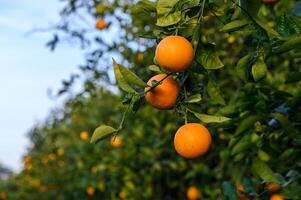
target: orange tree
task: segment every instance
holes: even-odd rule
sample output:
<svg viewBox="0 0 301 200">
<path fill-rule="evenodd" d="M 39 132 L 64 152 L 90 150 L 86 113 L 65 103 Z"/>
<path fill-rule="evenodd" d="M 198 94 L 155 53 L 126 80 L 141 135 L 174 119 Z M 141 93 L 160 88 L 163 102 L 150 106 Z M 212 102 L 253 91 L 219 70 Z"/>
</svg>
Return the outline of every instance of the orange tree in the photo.
<svg viewBox="0 0 301 200">
<path fill-rule="evenodd" d="M 63 20 L 56 28 L 54 38 L 47 45 L 53 50 L 62 37 L 70 36 L 84 47 L 92 43 L 96 49 L 87 54 L 86 65 L 80 66 L 85 78 L 84 91 L 68 101 L 62 111 L 51 116 L 48 121 L 31 131 L 30 136 L 33 144 L 24 160 L 24 170 L 1 185 L 1 189 L 9 199 L 100 199 L 186 199 L 266 199 L 275 198 L 300 199 L 300 113 L 300 47 L 301 41 L 300 2 L 291 0 L 271 1 L 202 0 L 184 1 L 177 0 L 139 1 L 87 1 L 76 0 L 68 2 L 62 13 Z M 93 16 L 97 30 L 92 31 L 74 24 L 74 18 L 83 21 L 82 12 Z M 113 70 L 120 90 L 120 96 L 100 89 L 104 84 L 114 85 L 111 76 Z M 58 94 L 64 94 L 78 77 L 73 75 Z M 95 128 L 91 141 L 95 143 L 102 139 L 109 139 L 92 146 L 87 140 Z M 202 128 L 179 128 L 185 124 L 189 126 L 200 122 Z M 116 149 L 109 143 L 118 137 L 121 141 Z M 175 132 L 183 135 L 174 141 L 180 155 L 173 149 Z M 173 109 L 161 111 L 145 105 L 145 96 L 148 103 L 156 108 Z M 148 82 L 144 81 L 158 74 L 166 74 Z M 114 27 L 118 29 L 118 34 L 113 38 Z M 183 148 L 188 155 L 181 153 Z M 115 58 L 112 66 L 111 57 Z M 158 105 L 162 102 L 168 106 Z"/>
</svg>

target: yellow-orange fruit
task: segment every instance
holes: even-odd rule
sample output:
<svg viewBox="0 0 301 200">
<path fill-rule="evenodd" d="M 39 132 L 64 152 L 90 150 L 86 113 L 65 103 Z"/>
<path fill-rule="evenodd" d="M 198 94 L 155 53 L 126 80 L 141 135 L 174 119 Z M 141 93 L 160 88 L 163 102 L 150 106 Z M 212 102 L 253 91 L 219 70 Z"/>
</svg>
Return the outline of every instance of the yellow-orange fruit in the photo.
<svg viewBox="0 0 301 200">
<path fill-rule="evenodd" d="M 184 71 L 188 69 L 192 63 L 194 58 L 194 52 L 193 48 L 191 44 L 186 38 L 179 36 L 167 36 L 167 37 L 160 41 L 158 45 L 157 46 L 155 54 L 155 58 L 158 64 L 164 69 L 171 72 L 180 72 Z"/>
<path fill-rule="evenodd" d="M 115 148 L 120 148 L 122 143 L 121 138 L 118 136 L 113 136 L 111 139 L 111 145 Z"/>
<path fill-rule="evenodd" d="M 176 133 L 174 139 L 174 143 L 175 149 L 177 153 L 186 158 L 192 159 L 202 155 L 206 153 L 209 149 L 211 145 L 212 141 L 211 135 L 207 128 L 204 126 L 200 124 L 196 123 L 189 123 L 180 127 Z"/>
<path fill-rule="evenodd" d="M 89 136 L 88 132 L 86 131 L 82 131 L 80 134 L 80 139 L 84 141 L 88 140 Z"/>
<path fill-rule="evenodd" d="M 275 194 L 271 196 L 270 199 L 271 200 L 284 200 L 283 196 L 278 194 Z"/>
<path fill-rule="evenodd" d="M 187 191 L 187 198 L 190 200 L 195 200 L 200 199 L 201 195 L 201 194 L 200 190 L 196 187 L 194 186 L 190 186 Z"/>
<path fill-rule="evenodd" d="M 156 108 L 161 109 L 169 109 L 173 108 L 176 102 L 177 98 L 179 94 L 179 86 L 178 82 L 173 79 L 173 78 L 169 76 L 170 77 L 164 78 L 168 75 L 164 74 L 159 74 L 157 75 L 152 77 L 147 83 L 150 87 L 151 86 L 156 82 L 163 80 L 162 83 L 157 86 L 150 91 L 145 94 L 146 101 L 151 105 Z M 145 91 L 147 91 L 151 88 L 146 86 Z"/>
<path fill-rule="evenodd" d="M 119 194 L 119 198 L 121 199 L 125 199 L 126 195 L 124 191 L 121 191 Z"/>
<path fill-rule="evenodd" d="M 100 30 L 104 30 L 102 29 L 106 28 L 107 24 L 106 23 L 103 19 L 98 19 L 96 22 L 96 28 Z"/>
<path fill-rule="evenodd" d="M 86 188 L 86 192 L 89 196 L 93 196 L 95 192 L 95 188 L 91 186 L 90 186 Z"/>
<path fill-rule="evenodd" d="M 274 193 L 278 192 L 281 188 L 282 187 L 278 184 L 273 183 L 269 183 L 267 186 L 268 191 L 272 193 Z"/>
</svg>

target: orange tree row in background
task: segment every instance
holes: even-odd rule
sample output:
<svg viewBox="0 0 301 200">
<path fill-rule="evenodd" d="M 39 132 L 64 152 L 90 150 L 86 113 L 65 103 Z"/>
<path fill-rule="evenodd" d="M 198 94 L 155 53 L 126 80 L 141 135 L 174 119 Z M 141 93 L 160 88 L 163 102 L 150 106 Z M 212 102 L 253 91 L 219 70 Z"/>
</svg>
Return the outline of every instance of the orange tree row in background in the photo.
<svg viewBox="0 0 301 200">
<path fill-rule="evenodd" d="M 1 198 L 16 199 L 100 199 L 231 199 L 300 199 L 300 140 L 300 85 L 301 5 L 299 1 L 284 0 L 248 1 L 200 0 L 190 1 L 170 0 L 146 1 L 86 1 L 77 0 L 69 2 L 61 13 L 63 20 L 54 28 L 54 38 L 47 44 L 52 50 L 65 37 L 70 37 L 88 49 L 96 48 L 87 54 L 86 63 L 80 67 L 84 81 L 83 91 L 69 100 L 62 111 L 51 116 L 48 121 L 33 130 L 30 134 L 33 145 L 24 159 L 25 169 L 1 184 Z M 119 96 L 98 88 L 113 86 L 112 71 L 121 90 Z M 64 81 L 59 94 L 67 93 L 79 75 L 72 75 L 69 81 Z M 83 12 L 95 18 L 97 31 L 90 30 L 93 25 L 83 20 Z M 100 124 L 92 137 L 92 143 L 105 138 L 111 139 L 94 145 L 88 144 L 92 131 Z M 75 18 L 84 23 L 83 27 L 73 24 Z M 111 61 L 112 56 L 119 62 L 113 61 L 113 68 Z M 144 106 L 146 102 L 153 107 Z"/>
</svg>

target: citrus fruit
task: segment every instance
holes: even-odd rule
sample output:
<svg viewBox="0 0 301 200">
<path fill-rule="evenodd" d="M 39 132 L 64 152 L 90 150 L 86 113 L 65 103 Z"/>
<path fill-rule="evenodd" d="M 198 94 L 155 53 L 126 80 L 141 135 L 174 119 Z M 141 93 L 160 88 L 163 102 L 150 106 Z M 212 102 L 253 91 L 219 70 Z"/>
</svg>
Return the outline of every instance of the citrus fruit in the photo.
<svg viewBox="0 0 301 200">
<path fill-rule="evenodd" d="M 104 30 L 102 29 L 106 28 L 107 24 L 106 23 L 103 19 L 98 19 L 96 22 L 96 28 L 100 30 Z"/>
<path fill-rule="evenodd" d="M 186 38 L 179 36 L 167 36 L 167 37 L 160 41 L 158 45 L 157 46 L 155 53 L 155 58 L 158 64 L 164 69 L 171 72 L 180 72 L 184 71 L 188 69 L 192 63 L 194 58 L 194 52 L 193 48 L 191 44 Z"/>
<path fill-rule="evenodd" d="M 174 138 L 174 143 L 175 149 L 177 153 L 186 158 L 192 159 L 202 155 L 206 153 L 209 149 L 211 145 L 212 141 L 211 135 L 207 128 L 204 126 L 200 124 L 196 123 L 189 123 L 180 127 L 177 131 Z"/>
<path fill-rule="evenodd" d="M 95 192 L 95 188 L 91 186 L 90 186 L 86 188 L 86 192 L 89 196 L 93 196 Z"/>
<path fill-rule="evenodd" d="M 89 136 L 88 132 L 86 131 L 82 131 L 80 134 L 80 139 L 84 141 L 88 140 Z"/>
<path fill-rule="evenodd" d="M 200 198 L 201 194 L 198 188 L 194 186 L 190 186 L 187 191 L 187 198 L 190 200 L 196 200 Z"/>
<path fill-rule="evenodd" d="M 282 187 L 278 184 L 273 183 L 269 183 L 267 186 L 268 191 L 272 193 L 278 192 L 281 188 Z"/>
<path fill-rule="evenodd" d="M 146 87 L 144 91 L 148 91 L 145 95 L 146 101 L 151 105 L 156 108 L 161 109 L 171 109 L 175 105 L 177 98 L 179 94 L 179 85 L 171 76 L 165 77 L 168 75 L 164 74 L 159 74 L 154 76 L 146 83 L 150 86 L 151 86 L 157 82 L 163 80 L 160 84 L 151 90 L 150 91 L 150 87 Z"/>
<path fill-rule="evenodd" d="M 120 148 L 122 143 L 120 137 L 119 136 L 115 136 L 111 138 L 111 145 L 115 148 Z"/>
<path fill-rule="evenodd" d="M 278 194 L 275 194 L 271 196 L 270 199 L 271 200 L 284 200 L 283 196 L 282 196 Z"/>
</svg>

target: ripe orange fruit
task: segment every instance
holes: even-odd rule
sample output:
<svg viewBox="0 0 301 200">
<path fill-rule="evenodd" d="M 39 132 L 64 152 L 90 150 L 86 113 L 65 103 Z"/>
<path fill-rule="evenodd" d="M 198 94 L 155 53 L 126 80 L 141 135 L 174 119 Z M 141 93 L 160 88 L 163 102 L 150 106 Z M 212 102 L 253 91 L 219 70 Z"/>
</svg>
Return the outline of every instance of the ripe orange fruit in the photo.
<svg viewBox="0 0 301 200">
<path fill-rule="evenodd" d="M 106 23 L 103 19 L 98 19 L 96 22 L 96 28 L 100 30 L 104 30 L 102 29 L 106 28 L 107 24 Z"/>
<path fill-rule="evenodd" d="M 126 195 L 124 191 L 121 191 L 119 194 L 119 198 L 121 199 L 125 199 Z"/>
<path fill-rule="evenodd" d="M 207 128 L 204 126 L 200 124 L 196 123 L 189 123 L 180 127 L 177 131 L 174 138 L 174 143 L 175 149 L 177 153 L 186 158 L 192 159 L 202 155 L 206 153 L 209 149 L 211 145 L 212 141 L 211 135 Z"/>
<path fill-rule="evenodd" d="M 198 188 L 194 186 L 190 186 L 187 191 L 187 198 L 190 200 L 196 200 L 200 198 L 201 194 L 201 193 Z"/>
<path fill-rule="evenodd" d="M 120 137 L 119 136 L 115 136 L 111 138 L 111 145 L 115 148 L 120 148 L 122 143 Z"/>
<path fill-rule="evenodd" d="M 273 183 L 269 183 L 267 186 L 268 191 L 272 193 L 274 193 L 278 192 L 281 188 L 281 186 L 277 184 Z"/>
<path fill-rule="evenodd" d="M 82 131 L 80 134 L 80 139 L 84 141 L 88 140 L 89 136 L 88 132 L 86 131 Z"/>
<path fill-rule="evenodd" d="M 89 196 L 93 196 L 95 192 L 95 188 L 91 186 L 90 186 L 86 188 L 86 192 Z"/>
<path fill-rule="evenodd" d="M 248 199 L 248 195 L 246 193 L 245 195 L 245 190 L 242 184 L 237 184 L 236 186 L 237 194 L 240 200 L 241 199 Z"/>
<path fill-rule="evenodd" d="M 145 94 L 146 101 L 151 105 L 156 108 L 161 109 L 171 109 L 175 105 L 179 92 L 179 86 L 178 82 L 173 79 L 173 78 L 169 76 L 170 77 L 164 78 L 168 75 L 164 74 L 159 74 L 153 77 L 146 83 L 150 86 L 151 86 L 157 81 L 159 81 L 165 78 L 162 82 L 162 83 Z M 145 91 L 146 91 L 150 89 L 151 88 L 146 86 Z"/>
<path fill-rule="evenodd" d="M 275 194 L 271 196 L 270 199 L 271 200 L 284 200 L 283 196 L 282 196 L 278 194 Z"/>
<path fill-rule="evenodd" d="M 191 44 L 186 38 L 179 36 L 167 36 L 167 37 L 160 41 L 158 45 L 157 46 L 155 54 L 155 58 L 158 64 L 164 69 L 171 72 L 179 72 L 184 71 L 188 69 L 192 63 L 194 58 L 194 52 L 193 48 Z"/>
<path fill-rule="evenodd" d="M 278 3 L 279 0 L 262 0 L 263 3 L 266 4 L 270 5 Z"/>
</svg>

